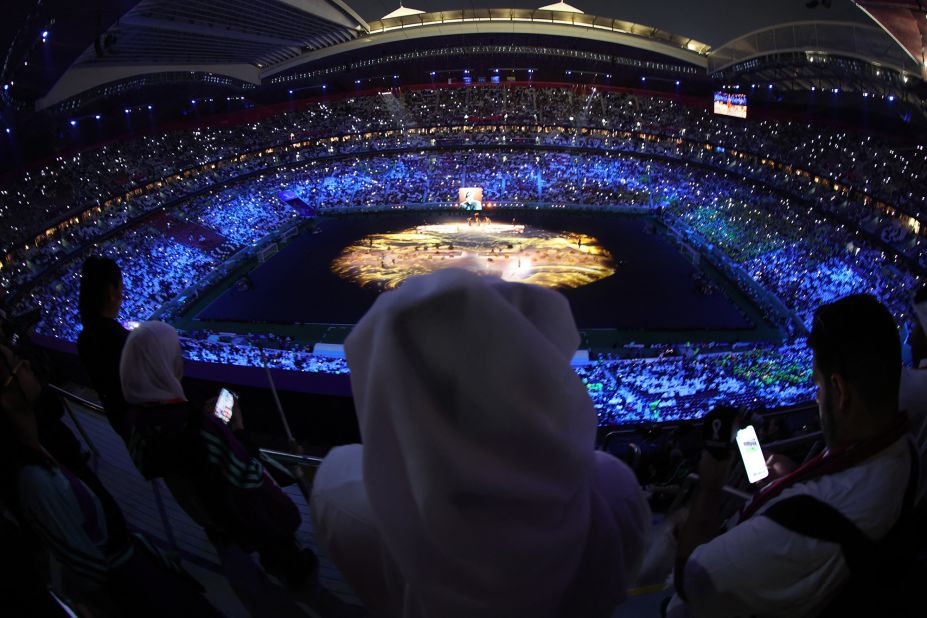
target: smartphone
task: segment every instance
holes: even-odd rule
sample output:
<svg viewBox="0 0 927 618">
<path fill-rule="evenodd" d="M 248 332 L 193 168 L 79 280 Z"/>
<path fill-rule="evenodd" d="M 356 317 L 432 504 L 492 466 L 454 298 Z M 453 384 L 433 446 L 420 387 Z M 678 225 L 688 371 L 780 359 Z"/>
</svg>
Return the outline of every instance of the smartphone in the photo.
<svg viewBox="0 0 927 618">
<path fill-rule="evenodd" d="M 755 483 L 767 477 L 768 471 L 763 453 L 755 431 L 754 427 L 751 425 L 737 431 L 735 439 L 741 455 L 749 482 Z"/>
<path fill-rule="evenodd" d="M 232 416 L 232 412 L 235 401 L 235 395 L 230 391 L 224 388 L 222 388 L 217 400 L 214 412 L 217 417 L 225 423 L 229 422 Z"/>
</svg>

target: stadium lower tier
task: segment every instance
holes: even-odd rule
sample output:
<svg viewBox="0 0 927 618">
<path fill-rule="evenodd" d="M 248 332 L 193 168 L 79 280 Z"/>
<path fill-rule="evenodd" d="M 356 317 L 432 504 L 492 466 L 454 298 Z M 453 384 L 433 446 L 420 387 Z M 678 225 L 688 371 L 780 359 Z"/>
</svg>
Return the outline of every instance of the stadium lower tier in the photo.
<svg viewBox="0 0 927 618">
<path fill-rule="evenodd" d="M 904 329 L 909 295 L 922 279 L 860 233 L 838 224 L 808 204 L 704 168 L 665 161 L 616 156 L 533 155 L 495 150 L 354 157 L 277 172 L 220 187 L 109 231 L 59 261 L 57 269 L 33 280 L 17 308 L 37 307 L 43 316 L 38 333 L 73 342 L 79 329 L 76 310 L 81 262 L 91 251 L 113 257 L 123 268 L 126 293 L 122 316 L 126 322 L 158 317 L 173 322 L 183 334 L 187 358 L 231 365 L 260 365 L 318 373 L 347 373 L 347 362 L 319 344 L 337 344 L 382 290 L 395 286 L 405 275 L 435 269 L 438 262 L 555 286 L 569 297 L 593 360 L 576 368 L 587 384 L 603 425 L 697 418 L 718 401 L 775 409 L 811 399 L 810 358 L 802 337 L 816 307 L 851 292 L 870 292 L 887 305 Z M 463 187 L 483 187 L 480 209 L 496 228 L 473 228 L 474 209 L 458 199 Z M 307 221 L 279 196 L 285 190 L 324 216 Z"/>
</svg>

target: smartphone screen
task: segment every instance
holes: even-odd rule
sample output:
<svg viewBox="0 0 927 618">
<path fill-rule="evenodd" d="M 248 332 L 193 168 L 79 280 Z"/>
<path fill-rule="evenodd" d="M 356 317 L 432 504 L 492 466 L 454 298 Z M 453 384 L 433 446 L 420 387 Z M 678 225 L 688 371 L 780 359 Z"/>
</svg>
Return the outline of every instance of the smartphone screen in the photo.
<svg viewBox="0 0 927 618">
<path fill-rule="evenodd" d="M 224 422 L 228 423 L 231 419 L 234 402 L 234 396 L 229 390 L 222 388 L 216 403 L 214 414 Z"/>
<path fill-rule="evenodd" d="M 760 481 L 768 476 L 768 471 L 763 453 L 753 426 L 752 425 L 739 430 L 736 435 L 736 441 L 742 458 L 749 482 L 754 483 Z"/>
</svg>

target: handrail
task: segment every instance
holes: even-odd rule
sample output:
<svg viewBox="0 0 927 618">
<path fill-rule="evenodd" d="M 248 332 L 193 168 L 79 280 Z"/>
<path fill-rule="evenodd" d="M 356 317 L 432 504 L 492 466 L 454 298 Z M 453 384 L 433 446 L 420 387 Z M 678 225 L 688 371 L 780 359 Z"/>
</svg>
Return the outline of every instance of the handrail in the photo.
<svg viewBox="0 0 927 618">
<path fill-rule="evenodd" d="M 318 467 L 323 460 L 323 458 L 288 452 L 272 449 L 260 448 L 259 450 L 261 453 L 271 457 L 283 463 L 308 467 Z"/>
<path fill-rule="evenodd" d="M 105 414 L 103 407 L 99 404 L 83 398 L 63 388 L 51 383 L 47 383 L 46 387 L 50 389 L 66 399 L 71 401 L 100 414 Z"/>
<path fill-rule="evenodd" d="M 322 458 L 272 449 L 259 448 L 259 452 L 283 463 L 307 467 L 317 467 L 322 463 Z M 105 414 L 104 409 L 101 405 L 83 398 L 55 384 L 49 383 L 45 386 L 65 399 L 98 414 Z M 85 441 L 95 454 L 99 457 L 99 453 L 77 418 L 71 411 L 69 407 L 67 407 L 70 416 Z"/>
</svg>

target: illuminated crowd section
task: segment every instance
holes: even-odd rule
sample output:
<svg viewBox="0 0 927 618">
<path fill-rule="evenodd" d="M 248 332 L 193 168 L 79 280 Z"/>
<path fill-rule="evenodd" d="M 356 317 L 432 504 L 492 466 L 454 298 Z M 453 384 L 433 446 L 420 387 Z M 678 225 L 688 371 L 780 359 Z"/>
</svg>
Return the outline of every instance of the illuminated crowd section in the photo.
<svg viewBox="0 0 927 618">
<path fill-rule="evenodd" d="M 579 233 L 550 231 L 545 229 L 513 223 L 497 223 L 484 219 L 475 221 L 464 219 L 454 222 L 419 226 L 396 232 L 370 234 L 346 247 L 332 263 L 331 268 L 334 273 L 363 287 L 371 286 L 383 290 L 395 288 L 409 277 L 452 267 L 465 269 L 483 275 L 495 275 L 507 281 L 527 283 L 553 288 L 577 288 L 608 277 L 615 273 L 614 259 L 593 237 Z"/>
<path fill-rule="evenodd" d="M 409 209 L 446 212 L 459 206 L 459 188 L 483 186 L 486 203 L 507 200 L 510 207 L 570 209 L 603 215 L 629 208 L 657 217 L 695 252 L 707 255 L 768 315 L 790 313 L 790 320 L 771 320 L 786 333 L 786 340 L 732 350 L 701 341 L 688 356 L 672 345 L 656 360 L 600 357 L 582 370 L 603 424 L 696 417 L 714 401 L 729 400 L 772 408 L 813 399 L 809 356 L 800 325 L 809 326 L 815 307 L 851 292 L 870 292 L 889 307 L 903 332 L 911 324 L 910 299 L 927 271 L 927 240 L 921 223 L 927 219 L 927 151 L 920 147 L 903 151 L 863 133 L 830 130 L 799 123 L 736 121 L 660 98 L 594 90 L 513 87 L 500 89 L 435 89 L 307 103 L 293 110 L 239 126 L 168 132 L 89 149 L 7 179 L 0 190 L 0 243 L 4 246 L 0 285 L 17 310 L 40 309 L 39 333 L 73 342 L 80 328 L 77 312 L 80 261 L 92 252 L 115 257 L 125 274 L 126 298 L 120 318 L 139 321 L 198 297 L 230 263 L 230 256 L 262 250 L 269 234 L 282 234 L 297 225 L 298 215 L 275 197 L 287 189 L 325 215 L 342 216 Z M 245 342 L 216 341 L 213 331 L 183 332 L 187 359 L 241 365 L 261 365 L 257 347 Z M 313 354 L 306 344 L 281 339 L 262 343 L 271 366 L 302 371 L 342 373 L 348 370 L 344 361 Z M 389 270 L 406 262 L 406 257 L 370 253 L 361 272 L 380 271 L 384 290 L 404 277 Z M 469 248 L 471 261 L 504 269 L 506 251 L 490 245 L 488 258 Z M 593 259 L 592 244 L 567 238 L 578 257 Z M 452 241 L 438 240 L 438 252 L 447 252 Z M 197 243 L 199 237 L 215 239 L 219 244 Z M 465 261 L 449 254 L 441 262 Z"/>
</svg>

